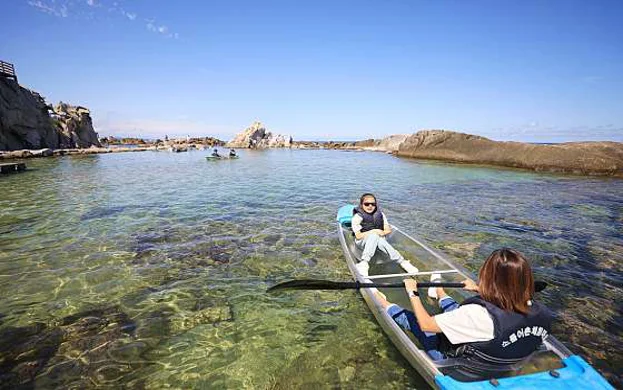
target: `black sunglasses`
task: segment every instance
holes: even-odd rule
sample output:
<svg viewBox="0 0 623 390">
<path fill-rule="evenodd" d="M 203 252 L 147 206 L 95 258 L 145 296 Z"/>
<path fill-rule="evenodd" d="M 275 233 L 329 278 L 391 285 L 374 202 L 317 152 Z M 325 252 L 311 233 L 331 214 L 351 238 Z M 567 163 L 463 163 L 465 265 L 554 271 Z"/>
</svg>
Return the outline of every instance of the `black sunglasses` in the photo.
<svg viewBox="0 0 623 390">
<path fill-rule="evenodd" d="M 366 206 L 374 206 L 377 204 L 374 202 L 364 202 L 363 205 Z"/>
</svg>

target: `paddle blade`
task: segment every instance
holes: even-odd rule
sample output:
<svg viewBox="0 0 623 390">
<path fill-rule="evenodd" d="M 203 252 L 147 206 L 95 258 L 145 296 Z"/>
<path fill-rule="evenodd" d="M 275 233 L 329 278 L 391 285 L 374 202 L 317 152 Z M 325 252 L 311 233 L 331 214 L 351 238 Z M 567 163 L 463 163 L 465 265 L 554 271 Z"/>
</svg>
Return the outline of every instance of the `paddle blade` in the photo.
<svg viewBox="0 0 623 390">
<path fill-rule="evenodd" d="M 535 280 L 534 285 L 535 292 L 540 292 L 544 290 L 547 286 L 547 282 L 543 281 L 536 281 Z"/>
<path fill-rule="evenodd" d="M 304 279 L 302 280 L 293 280 L 281 283 L 278 284 L 267 289 L 267 292 L 271 292 L 284 289 L 305 290 L 331 290 L 354 289 L 360 288 L 360 284 L 357 282 L 337 282 L 325 280 Z"/>
</svg>

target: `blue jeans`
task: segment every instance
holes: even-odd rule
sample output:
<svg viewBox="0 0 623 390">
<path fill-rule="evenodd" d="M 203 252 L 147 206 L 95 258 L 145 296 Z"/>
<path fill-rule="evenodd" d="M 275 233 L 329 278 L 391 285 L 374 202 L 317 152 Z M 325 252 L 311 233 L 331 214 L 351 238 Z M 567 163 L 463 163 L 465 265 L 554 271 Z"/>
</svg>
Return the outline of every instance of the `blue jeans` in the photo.
<svg viewBox="0 0 623 390">
<path fill-rule="evenodd" d="M 436 333 L 431 333 L 422 331 L 413 312 L 405 309 L 396 304 L 392 304 L 387 308 L 387 312 L 401 328 L 412 332 L 422 345 L 424 349 L 433 360 L 438 360 L 445 359 L 445 356 L 437 349 L 438 343 L 438 337 Z M 448 312 L 457 309 L 460 305 L 452 298 L 447 296 L 439 300 L 439 305 L 443 312 Z"/>
</svg>

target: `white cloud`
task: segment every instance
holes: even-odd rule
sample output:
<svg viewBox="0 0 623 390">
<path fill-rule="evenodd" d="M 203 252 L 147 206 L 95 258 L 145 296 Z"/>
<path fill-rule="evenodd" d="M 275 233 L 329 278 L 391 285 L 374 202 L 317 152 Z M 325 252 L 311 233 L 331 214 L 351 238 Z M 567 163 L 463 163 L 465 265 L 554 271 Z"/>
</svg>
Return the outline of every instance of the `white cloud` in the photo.
<svg viewBox="0 0 623 390">
<path fill-rule="evenodd" d="M 158 33 L 169 38 L 177 39 L 179 38 L 179 34 L 170 32 L 168 26 L 164 25 L 157 25 L 155 19 L 145 19 L 146 25 L 147 30 Z"/>
<path fill-rule="evenodd" d="M 38 0 L 31 0 L 27 2 L 29 5 L 42 12 L 50 14 L 55 16 L 60 17 L 66 18 L 69 14 L 68 9 L 66 4 L 58 4 L 54 1 Z"/>
<path fill-rule="evenodd" d="M 623 128 L 617 127 L 611 124 L 594 126 L 564 126 L 546 125 L 535 123 L 528 123 L 530 124 L 516 126 L 495 128 L 488 130 L 474 131 L 474 133 L 480 135 L 499 141 L 541 142 L 567 142 L 590 141 L 610 141 L 623 142 Z M 467 130 L 465 132 L 469 133 L 471 131 Z"/>
<path fill-rule="evenodd" d="M 108 0 L 86 0 L 78 2 L 74 0 L 26 0 L 29 5 L 39 11 L 58 17 L 67 18 L 70 14 L 75 18 L 81 18 L 91 19 L 95 13 L 102 12 L 107 12 L 111 14 L 119 14 L 129 21 L 136 21 L 140 16 L 136 13 L 124 10 L 118 2 L 111 2 Z M 147 30 L 169 38 L 178 39 L 180 35 L 176 32 L 172 32 L 170 28 L 165 24 L 157 23 L 156 18 L 145 19 Z M 103 11 L 95 11 L 98 7 Z M 88 9 L 88 13 L 84 12 Z"/>
<path fill-rule="evenodd" d="M 130 120 L 118 119 L 111 115 L 105 115 L 100 121 L 96 115 L 94 125 L 96 130 L 100 136 L 118 135 L 145 138 L 163 138 L 167 134 L 169 138 L 190 136 L 195 137 L 207 137 L 212 136 L 226 141 L 234 136 L 232 130 L 198 121 L 180 118 L 179 120 Z"/>
<path fill-rule="evenodd" d="M 147 20 L 146 28 L 150 31 L 157 32 L 157 28 L 153 20 Z"/>
</svg>

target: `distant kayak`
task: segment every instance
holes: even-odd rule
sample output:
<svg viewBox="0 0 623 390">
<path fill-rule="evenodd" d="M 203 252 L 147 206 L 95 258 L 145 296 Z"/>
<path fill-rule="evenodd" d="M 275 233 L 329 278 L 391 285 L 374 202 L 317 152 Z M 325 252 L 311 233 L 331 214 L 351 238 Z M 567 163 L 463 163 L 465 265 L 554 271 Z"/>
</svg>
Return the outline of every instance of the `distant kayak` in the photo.
<svg viewBox="0 0 623 390">
<path fill-rule="evenodd" d="M 214 156 L 206 156 L 206 160 L 211 161 L 228 160 L 235 159 L 239 159 L 239 156 L 229 157 L 222 156 L 218 157 Z"/>
</svg>

